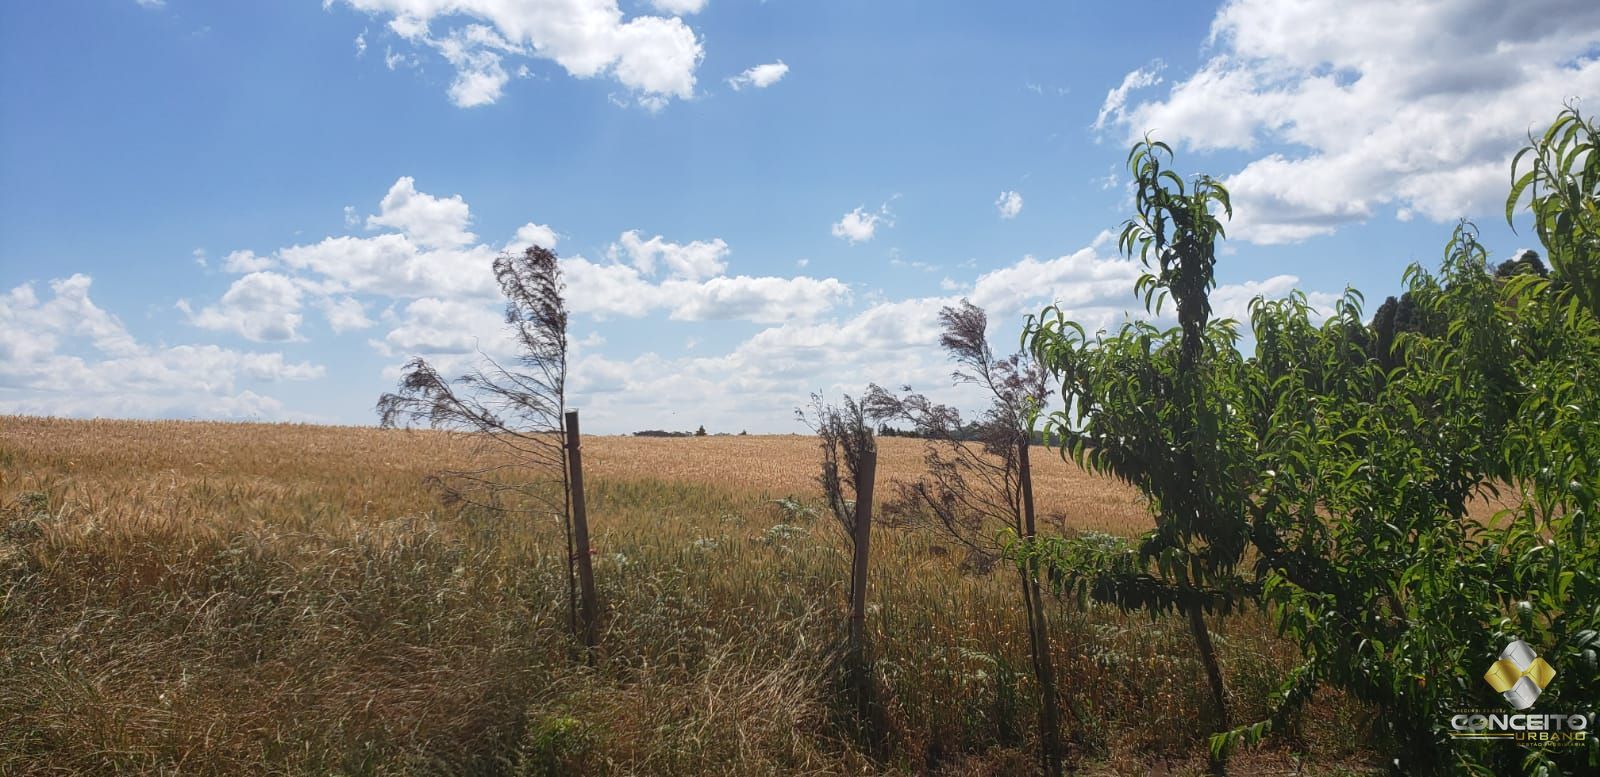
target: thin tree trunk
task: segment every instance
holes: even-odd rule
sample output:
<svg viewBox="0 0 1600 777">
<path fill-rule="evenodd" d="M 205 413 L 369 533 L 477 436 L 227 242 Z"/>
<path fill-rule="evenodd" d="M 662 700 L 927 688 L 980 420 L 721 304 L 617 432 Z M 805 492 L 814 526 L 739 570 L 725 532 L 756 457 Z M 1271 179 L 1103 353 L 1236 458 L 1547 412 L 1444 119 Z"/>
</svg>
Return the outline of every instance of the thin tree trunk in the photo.
<svg viewBox="0 0 1600 777">
<path fill-rule="evenodd" d="M 597 610 L 597 599 L 593 575 L 582 471 L 579 420 L 578 410 L 568 410 L 566 414 L 566 439 L 570 480 L 569 484 L 576 562 L 581 592 L 581 637 L 586 648 L 592 649 L 596 646 L 598 633 Z"/>
<path fill-rule="evenodd" d="M 850 670 L 857 697 L 858 720 L 864 723 L 870 718 L 870 674 L 868 670 L 865 640 L 865 611 L 876 460 L 876 448 L 870 447 L 863 451 L 857 476 L 853 534 L 853 553 L 849 631 Z"/>
<path fill-rule="evenodd" d="M 1202 609 L 1197 603 L 1187 607 L 1191 631 L 1195 640 L 1211 689 L 1216 720 L 1212 734 L 1226 731 L 1230 728 L 1229 713 L 1227 708 L 1224 682 L 1213 644 L 1207 628 Z M 1213 775 L 1222 775 L 1226 773 L 1225 761 L 1221 759 L 1211 759 L 1210 770 Z"/>
<path fill-rule="evenodd" d="M 1036 569 L 1030 560 L 1024 574 L 1024 593 L 1026 598 L 1029 630 L 1036 677 L 1040 687 L 1041 703 L 1039 724 L 1040 730 L 1041 765 L 1046 777 L 1059 777 L 1063 771 L 1063 759 L 1060 742 L 1060 716 L 1049 639 L 1048 622 Z M 1025 539 L 1031 541 L 1037 536 L 1037 530 L 1029 451 L 1031 440 L 1025 435 L 1019 440 L 1019 475 Z"/>
</svg>

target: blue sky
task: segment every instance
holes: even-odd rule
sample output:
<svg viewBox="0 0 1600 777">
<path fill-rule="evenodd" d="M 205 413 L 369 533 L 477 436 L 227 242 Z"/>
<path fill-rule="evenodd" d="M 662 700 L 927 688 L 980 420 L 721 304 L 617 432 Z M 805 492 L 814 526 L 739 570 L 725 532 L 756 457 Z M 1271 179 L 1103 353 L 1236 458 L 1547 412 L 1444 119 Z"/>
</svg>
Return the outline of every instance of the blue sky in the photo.
<svg viewBox="0 0 1600 777">
<path fill-rule="evenodd" d="M 1240 315 L 1251 296 L 1300 288 L 1322 303 L 1352 284 L 1376 306 L 1412 260 L 1434 265 L 1456 217 L 1474 217 L 1497 256 L 1531 244 L 1500 219 L 1511 152 L 1568 100 L 1600 92 L 1600 10 L 1590 2 L 1295 2 L 1169 3 L 1155 18 L 1132 19 L 1125 4 L 540 0 L 353 0 L 214 3 L 185 0 L 78 0 L 0 5 L 0 413 L 373 422 L 372 404 L 412 354 L 454 369 L 500 348 L 488 260 L 527 241 L 554 242 L 566 265 L 573 320 L 572 402 L 599 433 L 706 425 L 714 431 L 786 431 L 808 391 L 858 391 L 869 381 L 937 390 L 947 382 L 933 316 L 964 295 L 990 309 L 995 344 L 1011 346 L 1023 315 L 1057 299 L 1091 325 L 1111 325 L 1135 309 L 1132 267 L 1104 237 L 1129 213 L 1123 162 L 1130 140 L 1150 130 L 1178 147 L 1180 170 L 1224 177 L 1239 209 L 1220 269 L 1219 308 Z"/>
</svg>

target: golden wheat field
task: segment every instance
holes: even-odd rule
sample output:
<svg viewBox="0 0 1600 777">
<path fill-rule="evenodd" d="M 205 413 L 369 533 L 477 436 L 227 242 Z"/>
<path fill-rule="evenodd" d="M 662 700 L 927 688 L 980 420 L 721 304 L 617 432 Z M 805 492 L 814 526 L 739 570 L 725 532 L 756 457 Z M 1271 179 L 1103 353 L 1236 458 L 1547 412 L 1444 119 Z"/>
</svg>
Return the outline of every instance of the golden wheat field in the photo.
<svg viewBox="0 0 1600 777">
<path fill-rule="evenodd" d="M 557 523 L 444 505 L 423 483 L 429 473 L 470 460 L 471 442 L 442 433 L 296 425 L 64 420 L 0 417 L 0 774 L 1019 774 L 1031 769 L 1036 706 L 1015 575 L 966 569 L 935 534 L 889 525 L 874 536 L 868 629 L 890 733 L 886 742 L 863 745 L 837 724 L 836 652 L 844 616 L 847 555 L 832 519 L 773 503 L 782 496 L 815 503 L 816 445 L 811 437 L 585 438 L 584 454 L 603 627 L 598 654 L 586 662 L 568 634 L 563 535 Z M 1183 624 L 1063 601 L 1051 604 L 1052 653 L 1063 680 L 1064 739 L 1077 774 L 1186 774 L 1203 772 L 1205 685 Z M 1329 694 L 1274 748 L 1243 753 L 1234 764 L 1240 774 L 1334 774 L 1369 770 L 1364 710 Z M 1150 522 L 1132 491 L 1041 454 L 1035 478 L 1041 512 L 1056 517 L 1055 530 L 1140 533 Z M 1239 716 L 1252 716 L 1297 657 L 1259 613 L 1217 620 L 1215 637 Z M 918 472 L 920 441 L 881 439 L 879 483 Z"/>
</svg>

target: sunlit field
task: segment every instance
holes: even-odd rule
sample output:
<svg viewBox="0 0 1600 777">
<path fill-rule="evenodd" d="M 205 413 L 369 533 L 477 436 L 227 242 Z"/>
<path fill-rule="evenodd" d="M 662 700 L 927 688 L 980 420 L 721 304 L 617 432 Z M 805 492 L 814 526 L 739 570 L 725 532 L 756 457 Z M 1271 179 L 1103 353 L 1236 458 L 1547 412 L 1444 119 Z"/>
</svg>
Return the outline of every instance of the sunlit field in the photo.
<svg viewBox="0 0 1600 777">
<path fill-rule="evenodd" d="M 815 439 L 798 435 L 661 439 L 591 437 L 583 441 L 597 580 L 604 614 L 600 651 L 591 666 L 568 633 L 560 525 L 442 505 L 423 478 L 471 456 L 465 441 L 438 433 L 284 425 L 54 420 L 0 417 L 0 775 L 127 771 L 178 774 L 1018 774 L 1034 766 L 1035 698 L 1014 572 L 974 570 L 958 551 L 923 530 L 889 524 L 874 536 L 868 625 L 888 721 L 889 741 L 871 747 L 839 724 L 833 662 L 845 615 L 848 557 L 841 532 L 824 513 L 775 504 L 782 497 L 817 503 Z M 1181 621 L 1128 615 L 1071 602 L 1052 603 L 1053 653 L 1061 678 L 1069 763 L 1082 774 L 1191 774 L 1204 772 L 1206 684 Z M 1329 692 L 1309 705 L 1288 736 L 1233 760 L 1237 774 L 1363 773 L 1373 767 L 1363 709 Z M 1139 532 L 1151 521 L 1130 490 L 1042 454 L 1035 475 L 1041 508 L 1055 531 Z M 1216 620 L 1216 640 L 1240 719 L 1264 714 L 1263 701 L 1297 657 L 1260 614 Z M 883 438 L 879 483 L 916 474 L 921 441 Z"/>
</svg>

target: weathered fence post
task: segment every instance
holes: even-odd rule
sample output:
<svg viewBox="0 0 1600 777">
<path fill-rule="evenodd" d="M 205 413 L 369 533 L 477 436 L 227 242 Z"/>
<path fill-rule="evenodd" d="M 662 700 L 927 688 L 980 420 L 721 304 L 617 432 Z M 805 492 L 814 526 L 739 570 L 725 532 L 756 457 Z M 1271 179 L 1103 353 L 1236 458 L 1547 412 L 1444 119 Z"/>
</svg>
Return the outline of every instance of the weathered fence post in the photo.
<svg viewBox="0 0 1600 777">
<path fill-rule="evenodd" d="M 565 429 L 568 457 L 570 497 L 572 513 L 571 518 L 575 544 L 575 560 L 580 586 L 581 608 L 580 635 L 586 647 L 591 649 L 596 646 L 598 633 L 597 600 L 593 575 L 582 471 L 579 420 L 578 410 L 568 410 L 565 416 Z"/>
<path fill-rule="evenodd" d="M 1024 584 L 1035 673 L 1040 686 L 1041 704 L 1039 720 L 1042 770 L 1047 777 L 1056 777 L 1062 774 L 1063 768 L 1059 729 L 1060 719 L 1049 639 L 1048 623 L 1036 563 L 1030 559 L 1024 563 Z M 1025 433 L 1018 442 L 1018 469 L 1025 538 L 1029 543 L 1037 537 L 1037 530 L 1034 497 L 1031 479 L 1030 435 Z"/>
<path fill-rule="evenodd" d="M 865 640 L 865 610 L 876 463 L 876 445 L 863 449 L 856 479 L 853 536 L 853 553 L 849 634 L 851 665 L 858 703 L 858 720 L 865 722 L 871 717 L 870 678 Z"/>
</svg>

